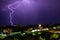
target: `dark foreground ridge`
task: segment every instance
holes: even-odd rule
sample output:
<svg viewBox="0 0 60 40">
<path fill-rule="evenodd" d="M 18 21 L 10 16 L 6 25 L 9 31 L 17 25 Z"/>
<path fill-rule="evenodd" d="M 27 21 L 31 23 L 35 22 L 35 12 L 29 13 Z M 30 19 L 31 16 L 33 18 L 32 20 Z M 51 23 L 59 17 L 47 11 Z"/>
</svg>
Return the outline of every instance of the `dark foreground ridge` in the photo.
<svg viewBox="0 0 60 40">
<path fill-rule="evenodd" d="M 60 40 L 60 24 L 55 24 L 47 25 L 49 24 L 44 25 L 40 24 L 38 25 L 26 25 L 28 26 L 18 25 L 8 26 L 2 25 L 4 26 L 0 26 L 0 40 Z"/>
</svg>

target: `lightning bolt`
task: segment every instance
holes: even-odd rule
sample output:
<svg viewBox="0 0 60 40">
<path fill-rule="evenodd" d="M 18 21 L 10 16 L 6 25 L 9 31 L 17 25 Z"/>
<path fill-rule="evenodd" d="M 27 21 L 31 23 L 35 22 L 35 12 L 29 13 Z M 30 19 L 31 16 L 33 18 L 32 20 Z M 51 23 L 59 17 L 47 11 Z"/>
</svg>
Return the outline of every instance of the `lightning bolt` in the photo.
<svg viewBox="0 0 60 40">
<path fill-rule="evenodd" d="M 14 14 L 14 9 L 18 8 L 20 5 L 20 1 L 16 1 L 16 2 L 8 5 L 8 9 L 11 10 L 10 15 L 9 13 L 10 23 L 12 25 L 14 25 L 12 19 L 13 19 L 12 16 L 13 12 Z"/>
<path fill-rule="evenodd" d="M 10 24 L 13 25 L 12 19 L 12 15 L 14 12 L 14 10 L 9 7 L 8 7 L 11 11 L 10 15 L 9 13 L 10 20 Z"/>
<path fill-rule="evenodd" d="M 22 0 L 22 3 L 21 1 L 17 1 L 13 3 L 8 5 L 8 9 L 11 10 L 10 15 L 9 13 L 10 23 L 11 25 L 15 25 L 14 24 L 12 20 L 13 18 L 12 19 L 12 14 L 13 14 L 15 9 L 16 9 L 20 6 L 22 5 L 20 4 L 27 4 L 25 3 L 29 4 L 31 2 L 28 0 Z"/>
</svg>

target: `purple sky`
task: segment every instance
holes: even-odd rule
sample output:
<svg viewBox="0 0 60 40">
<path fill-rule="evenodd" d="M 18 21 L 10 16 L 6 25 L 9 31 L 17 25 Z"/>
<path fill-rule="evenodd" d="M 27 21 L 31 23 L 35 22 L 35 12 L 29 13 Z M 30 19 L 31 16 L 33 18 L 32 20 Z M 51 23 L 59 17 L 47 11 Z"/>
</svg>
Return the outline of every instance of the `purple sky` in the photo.
<svg viewBox="0 0 60 40">
<path fill-rule="evenodd" d="M 28 24 L 39 24 L 39 23 L 42 23 L 42 24 L 51 24 L 51 23 L 57 24 L 60 23 L 60 0 L 29 0 L 27 1 L 27 0 L 23 2 L 23 1 L 20 1 L 20 3 L 21 5 L 18 8 L 14 9 L 14 12 L 12 16 L 13 20 L 12 20 L 14 24 L 23 24 L 23 25 L 28 25 Z M 8 9 L 8 7 L 7 7 L 9 4 L 11 4 L 17 1 L 17 0 L 0 0 L 0 25 L 10 25 L 10 22 L 9 21 L 10 21 L 9 14 L 12 11 Z M 22 3 L 21 3 L 22 2 Z"/>
</svg>

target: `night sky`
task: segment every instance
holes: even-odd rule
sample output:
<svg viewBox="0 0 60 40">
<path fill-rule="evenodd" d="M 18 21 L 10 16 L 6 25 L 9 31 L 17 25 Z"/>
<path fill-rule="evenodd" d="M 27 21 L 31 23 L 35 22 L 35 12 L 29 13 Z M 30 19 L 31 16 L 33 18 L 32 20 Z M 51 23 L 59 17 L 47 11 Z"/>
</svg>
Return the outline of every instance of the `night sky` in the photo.
<svg viewBox="0 0 60 40">
<path fill-rule="evenodd" d="M 23 2 L 22 0 L 0 0 L 0 25 L 10 25 L 10 20 L 9 16 L 11 12 L 12 11 L 8 9 L 8 5 L 11 4 L 15 3 L 16 1 L 20 1 L 20 3 L 21 5 L 17 8 L 15 10 L 14 8 L 14 13 L 12 15 L 13 20 L 12 18 L 12 20 L 14 24 L 14 25 L 19 24 L 27 25 L 32 24 L 40 24 L 38 23 L 45 24 L 60 24 L 60 0 L 27 0 Z M 14 6 L 12 6 L 12 8 L 16 6 L 17 4 Z M 21 3 L 21 2 L 22 2 L 23 3 Z"/>
</svg>

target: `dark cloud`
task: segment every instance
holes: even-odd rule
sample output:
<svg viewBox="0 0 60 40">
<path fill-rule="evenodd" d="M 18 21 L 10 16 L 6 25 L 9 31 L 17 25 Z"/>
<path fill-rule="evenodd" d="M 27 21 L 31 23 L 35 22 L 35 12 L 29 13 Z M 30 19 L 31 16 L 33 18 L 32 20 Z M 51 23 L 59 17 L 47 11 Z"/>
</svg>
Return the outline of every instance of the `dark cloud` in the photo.
<svg viewBox="0 0 60 40">
<path fill-rule="evenodd" d="M 27 7 L 27 5 L 23 6 L 25 5 L 22 5 L 18 8 L 15 10 L 13 11 L 15 11 L 13 15 L 12 14 L 14 24 L 19 24 L 17 23 L 26 24 L 37 24 L 41 23 L 46 24 L 55 23 L 57 23 L 55 24 L 60 23 L 60 0 L 32 0 L 36 3 L 33 3 L 33 6 L 31 3 L 30 7 Z M 9 23 L 9 19 L 8 16 L 9 18 L 9 13 L 12 11 L 8 9 L 7 6 L 8 5 L 15 2 L 16 1 L 18 0 L 0 0 L 0 24 L 7 25 L 11 24 Z M 3 9 L 6 11 L 1 10 Z M 5 6 L 5 9 L 4 8 Z"/>
</svg>

